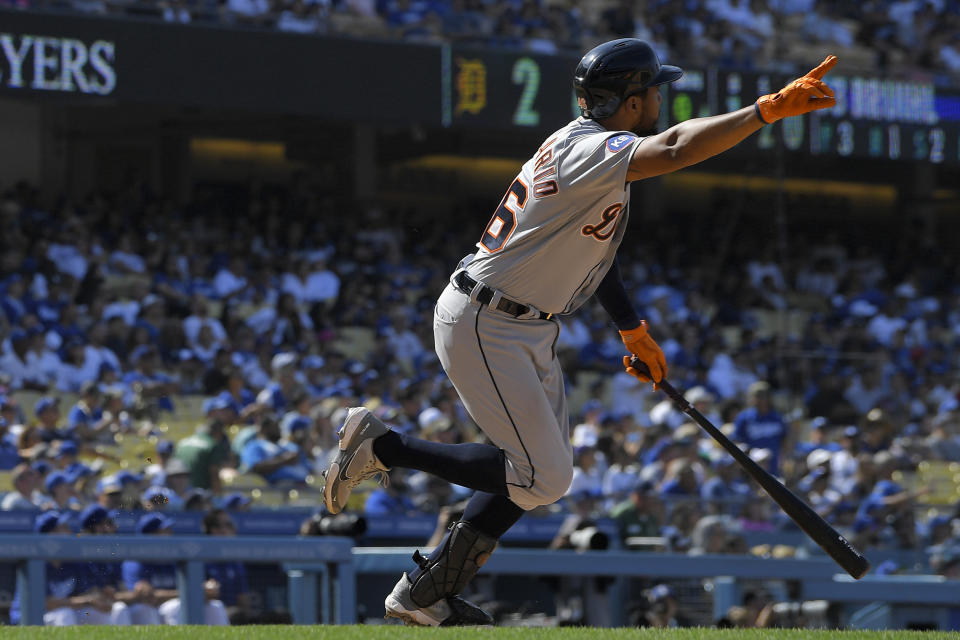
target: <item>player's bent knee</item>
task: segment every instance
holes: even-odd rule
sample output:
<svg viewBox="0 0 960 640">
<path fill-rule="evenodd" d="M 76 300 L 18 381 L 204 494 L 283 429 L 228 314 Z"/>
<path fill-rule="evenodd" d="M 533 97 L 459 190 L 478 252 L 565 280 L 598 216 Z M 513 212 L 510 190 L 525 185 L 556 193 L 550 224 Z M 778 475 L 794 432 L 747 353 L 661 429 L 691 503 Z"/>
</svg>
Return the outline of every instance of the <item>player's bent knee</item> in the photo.
<svg viewBox="0 0 960 640">
<path fill-rule="evenodd" d="M 540 506 L 553 504 L 562 498 L 570 487 L 573 475 L 572 466 L 553 467 L 546 472 L 537 472 L 532 486 L 520 488 L 511 487 L 510 498 L 523 509 L 530 510 Z"/>
</svg>

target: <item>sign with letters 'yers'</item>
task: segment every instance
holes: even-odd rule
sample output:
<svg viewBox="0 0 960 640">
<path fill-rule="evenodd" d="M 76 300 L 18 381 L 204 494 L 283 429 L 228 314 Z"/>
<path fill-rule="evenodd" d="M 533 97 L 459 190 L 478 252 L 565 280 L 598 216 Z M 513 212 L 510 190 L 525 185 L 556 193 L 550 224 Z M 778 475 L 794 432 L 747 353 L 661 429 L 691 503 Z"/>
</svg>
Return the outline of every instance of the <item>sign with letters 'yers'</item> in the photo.
<svg viewBox="0 0 960 640">
<path fill-rule="evenodd" d="M 40 91 L 73 92 L 106 96 L 114 92 L 117 86 L 117 73 L 114 64 L 116 49 L 115 42 L 103 39 L 85 40 L 69 37 L 58 37 L 30 34 L 0 32 L 0 85 L 9 89 L 27 89 Z"/>
</svg>

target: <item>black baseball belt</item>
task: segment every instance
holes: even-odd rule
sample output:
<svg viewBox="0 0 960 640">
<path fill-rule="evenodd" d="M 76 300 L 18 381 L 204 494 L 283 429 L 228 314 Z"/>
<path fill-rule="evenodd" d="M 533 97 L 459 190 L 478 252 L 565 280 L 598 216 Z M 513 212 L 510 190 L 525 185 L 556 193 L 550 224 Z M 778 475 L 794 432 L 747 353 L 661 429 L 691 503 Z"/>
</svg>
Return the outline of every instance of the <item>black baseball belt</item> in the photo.
<svg viewBox="0 0 960 640">
<path fill-rule="evenodd" d="M 496 309 L 514 317 L 519 317 L 527 314 L 532 310 L 529 306 L 501 297 L 497 304 Z M 463 270 L 453 278 L 457 288 L 463 293 L 470 296 L 478 283 Z M 485 285 L 481 285 L 476 297 L 477 302 L 485 305 L 489 305 L 494 296 L 494 290 Z M 538 319 L 543 320 L 550 319 L 553 314 L 539 311 Z"/>
</svg>

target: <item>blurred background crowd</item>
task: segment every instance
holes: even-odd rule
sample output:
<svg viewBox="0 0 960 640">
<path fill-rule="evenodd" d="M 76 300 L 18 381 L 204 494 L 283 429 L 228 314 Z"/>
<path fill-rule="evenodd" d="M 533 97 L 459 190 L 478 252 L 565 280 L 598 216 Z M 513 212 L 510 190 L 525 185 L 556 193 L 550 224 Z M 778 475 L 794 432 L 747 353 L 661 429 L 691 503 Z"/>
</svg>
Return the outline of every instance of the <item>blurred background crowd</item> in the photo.
<svg viewBox="0 0 960 640">
<path fill-rule="evenodd" d="M 302 182 L 286 190 L 253 186 L 178 207 L 135 182 L 123 191 L 42 207 L 38 191 L 22 183 L 2 191 L 2 279 L 0 287 L 2 467 L 7 484 L 0 509 L 79 511 L 91 504 L 134 511 L 204 510 L 278 496 L 272 506 L 319 503 L 316 491 L 347 407 L 363 403 L 398 430 L 447 443 L 482 440 L 432 351 L 432 305 L 454 265 L 471 246 L 485 212 L 459 211 L 478 225 L 437 225 L 417 212 L 335 201 Z M 681 224 L 644 225 L 644 241 L 622 248 L 628 290 L 666 353 L 671 378 L 689 400 L 863 549 L 929 549 L 933 569 L 950 574 L 958 571 L 960 427 L 957 370 L 960 316 L 956 253 L 935 250 L 921 224 L 908 219 L 887 245 L 863 245 L 840 224 L 833 236 L 807 237 L 797 228 L 780 260 L 764 224 L 730 217 L 736 229 L 715 227 L 680 238 Z M 667 400 L 620 370 L 622 344 L 599 305 L 565 319 L 558 346 L 570 392 L 576 472 L 566 500 L 540 512 L 616 520 L 623 545 L 704 553 L 747 551 L 739 532 L 789 530 L 792 525 L 723 452 Z M 424 474 L 396 470 L 387 488 L 370 485 L 350 505 L 372 517 L 453 510 L 468 492 Z"/>
<path fill-rule="evenodd" d="M 364 534 L 363 521 L 324 515 L 319 489 L 347 408 L 362 403 L 397 430 L 445 443 L 483 441 L 433 353 L 432 306 L 455 266 L 474 246 L 493 206 L 458 193 L 442 216 L 398 198 L 351 199 L 318 172 L 271 181 L 193 183 L 187 203 L 136 178 L 70 198 L 25 182 L 0 184 L 0 511 L 28 513 L 35 533 L 166 535 L 187 521 L 207 535 L 233 535 L 241 511 L 296 513 L 301 535 Z M 905 199 L 894 214 L 848 216 L 847 201 L 825 195 L 777 204 L 746 188 L 715 188 L 702 208 L 675 198 L 669 213 L 649 214 L 637 204 L 620 253 L 626 288 L 666 354 L 671 380 L 699 410 L 869 555 L 881 553 L 876 573 L 933 573 L 960 579 L 960 262 L 953 220 L 916 213 Z M 829 46 L 850 69 L 914 81 L 955 82 L 960 76 L 960 5 L 957 0 L 834 2 L 803 0 L 428 1 L 411 0 L 0 0 L 0 6 L 249 28 L 577 54 L 603 40 L 634 35 L 652 42 L 662 59 L 685 64 L 801 72 Z M 525 517 L 563 520 L 550 548 L 608 548 L 783 557 L 807 554 L 805 537 L 719 447 L 663 396 L 622 371 L 623 344 L 600 306 L 592 303 L 562 322 L 557 348 L 567 380 L 575 474 L 566 498 Z M 176 623 L 179 607 L 172 566 L 126 563 L 53 563 L 47 568 L 48 623 Z M 348 512 L 374 518 L 428 517 L 441 533 L 470 493 L 424 473 L 393 470 L 385 486 L 366 482 L 351 496 Z M 801 626 L 826 612 L 777 610 L 772 594 L 754 589 L 721 620 L 693 616 L 682 585 L 649 584 L 629 618 L 638 625 Z M 207 565 L 207 621 L 211 624 L 290 621 L 257 599 L 242 562 Z M 584 617 L 582 585 L 555 585 L 560 622 L 604 624 Z M 746 175 L 765 173 L 748 161 L 732 169 Z M 19 600 L 13 599 L 8 619 L 19 620 Z M 818 189 L 830 172 L 817 168 Z"/>
<path fill-rule="evenodd" d="M 535 53 L 582 52 L 603 41 L 617 37 L 639 37 L 653 44 L 662 59 L 694 65 L 713 65 L 801 72 L 808 68 L 812 50 L 826 44 L 850 68 L 879 72 L 889 77 L 933 80 L 960 76 L 960 3 L 956 0 L 884 0 L 827 2 L 814 0 L 593 0 L 584 3 L 567 0 L 446 0 L 0 0 L 0 5 L 102 14 L 113 14 L 182 23 L 224 23 L 233 26 L 282 30 L 290 32 L 340 34 L 370 38 L 393 38 L 429 43 L 445 42 L 525 49 Z"/>
</svg>

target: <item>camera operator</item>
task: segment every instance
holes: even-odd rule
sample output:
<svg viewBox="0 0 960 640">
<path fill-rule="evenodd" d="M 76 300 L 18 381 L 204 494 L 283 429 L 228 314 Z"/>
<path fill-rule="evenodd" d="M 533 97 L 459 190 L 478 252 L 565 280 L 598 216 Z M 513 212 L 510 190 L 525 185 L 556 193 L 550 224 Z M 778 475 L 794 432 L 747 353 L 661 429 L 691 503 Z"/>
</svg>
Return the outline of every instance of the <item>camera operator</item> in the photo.
<svg viewBox="0 0 960 640">
<path fill-rule="evenodd" d="M 353 513 L 342 513 L 335 515 L 331 515 L 325 512 L 318 512 L 301 523 L 299 536 L 339 536 L 357 538 L 361 537 L 366 531 L 367 527 L 366 519 Z"/>
<path fill-rule="evenodd" d="M 556 585 L 556 594 L 558 626 L 611 626 L 609 600 L 606 592 L 610 582 L 608 578 L 565 577 L 547 580 Z M 581 552 L 606 550 L 609 546 L 609 536 L 598 528 L 592 517 L 600 503 L 600 497 L 587 492 L 568 494 L 566 499 L 571 513 L 565 520 L 549 546 L 550 549 L 573 549 Z"/>
</svg>

